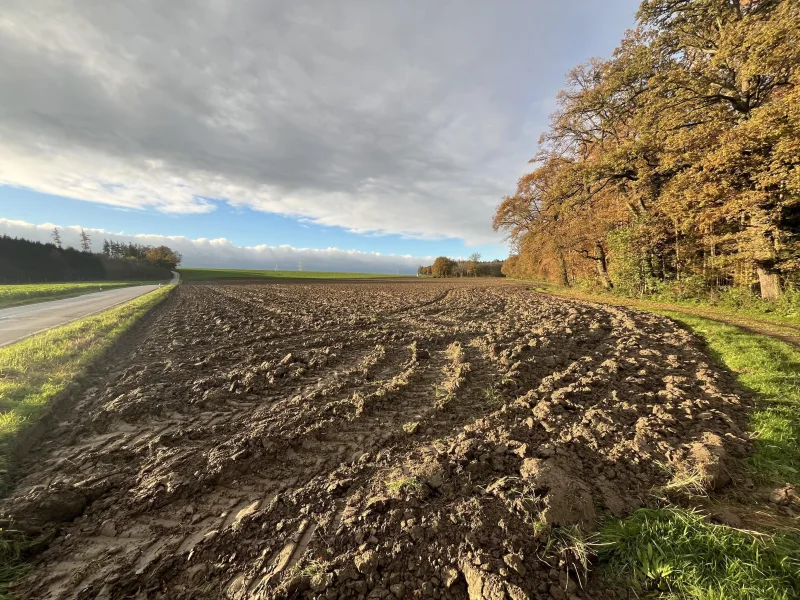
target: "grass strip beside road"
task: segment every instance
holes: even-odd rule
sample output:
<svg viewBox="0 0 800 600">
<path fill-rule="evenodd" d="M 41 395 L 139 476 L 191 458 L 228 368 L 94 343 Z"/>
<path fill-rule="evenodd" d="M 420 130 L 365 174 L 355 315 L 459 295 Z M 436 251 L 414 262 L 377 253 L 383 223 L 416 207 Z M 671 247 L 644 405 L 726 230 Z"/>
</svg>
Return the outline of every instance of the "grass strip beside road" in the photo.
<svg viewBox="0 0 800 600">
<path fill-rule="evenodd" d="M 151 308 L 163 300 L 173 287 L 166 286 L 111 309 L 35 335 L 0 349 L 0 470 L 7 472 L 17 437 L 23 429 L 34 423 L 48 410 L 51 400 L 59 394 L 117 339 Z"/>
<path fill-rule="evenodd" d="M 354 279 L 377 279 L 398 277 L 408 277 L 412 275 L 398 275 L 359 273 L 300 271 L 256 270 L 210 269 L 190 268 L 180 268 L 179 271 L 184 281 L 198 281 L 224 279 Z"/>
<path fill-rule="evenodd" d="M 5 308 L 59 299 L 74 297 L 96 292 L 139 285 L 158 284 L 160 281 L 103 281 L 95 282 L 56 283 L 9 285 L 0 285 L 0 308 Z"/>
<path fill-rule="evenodd" d="M 174 286 L 166 286 L 111 309 L 36 335 L 0 349 L 0 467 L 2 488 L 9 484 L 8 473 L 13 464 L 13 458 L 19 436 L 47 413 L 53 400 L 61 393 L 95 361 L 126 331 L 149 310 L 165 299 Z M 21 533 L 0 529 L 0 600 L 8 599 L 7 585 L 25 572 L 24 555 L 27 542 Z"/>
</svg>

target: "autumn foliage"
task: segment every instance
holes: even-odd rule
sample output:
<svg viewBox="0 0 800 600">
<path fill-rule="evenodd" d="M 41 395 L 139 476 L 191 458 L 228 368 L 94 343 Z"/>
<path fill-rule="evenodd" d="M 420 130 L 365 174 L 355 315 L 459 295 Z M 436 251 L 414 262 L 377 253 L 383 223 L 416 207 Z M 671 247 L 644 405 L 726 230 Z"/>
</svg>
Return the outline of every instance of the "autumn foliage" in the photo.
<svg viewBox="0 0 800 600">
<path fill-rule="evenodd" d="M 594 60 L 571 71 L 547 132 L 542 136 L 534 170 L 520 178 L 515 194 L 505 197 L 495 213 L 494 228 L 506 232 L 515 250 L 502 269 L 509 276 L 544 277 L 565 284 L 587 279 L 624 293 L 644 295 L 668 288 L 690 295 L 731 287 L 755 287 L 764 298 L 776 298 L 786 286 L 796 285 L 800 260 L 800 3 L 786 0 L 645 0 L 639 8 L 637 27 L 628 33 L 610 60 Z"/>
</svg>

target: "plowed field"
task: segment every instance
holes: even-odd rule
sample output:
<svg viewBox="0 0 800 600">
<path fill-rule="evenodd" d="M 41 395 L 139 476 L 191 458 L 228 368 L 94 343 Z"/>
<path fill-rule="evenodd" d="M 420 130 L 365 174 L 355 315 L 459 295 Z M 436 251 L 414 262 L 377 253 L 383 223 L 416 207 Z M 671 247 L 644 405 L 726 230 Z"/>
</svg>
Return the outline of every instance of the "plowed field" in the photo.
<svg viewBox="0 0 800 600">
<path fill-rule="evenodd" d="M 701 352 L 692 337 L 665 318 L 636 311 L 543 296 L 510 282 L 396 282 L 182 285 L 140 324 L 60 409 L 64 416 L 24 460 L 21 478 L 1 508 L 31 534 L 44 534 L 48 543 L 16 590 L 20 598 L 142 599 L 357 598 L 614 598 L 619 593 L 592 579 L 586 584 L 579 561 L 561 541 L 593 530 L 606 514 L 623 516 L 652 498 L 652 490 L 681 475 L 710 488 L 723 486 L 746 451 L 745 401 Z"/>
</svg>

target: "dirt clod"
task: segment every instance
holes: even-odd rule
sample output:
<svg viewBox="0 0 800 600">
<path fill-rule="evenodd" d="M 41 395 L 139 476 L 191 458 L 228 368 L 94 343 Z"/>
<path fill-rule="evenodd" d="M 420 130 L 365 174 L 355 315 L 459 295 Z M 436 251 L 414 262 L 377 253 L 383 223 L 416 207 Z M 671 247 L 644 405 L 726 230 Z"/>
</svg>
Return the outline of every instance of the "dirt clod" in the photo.
<svg viewBox="0 0 800 600">
<path fill-rule="evenodd" d="M 522 478 L 530 483 L 534 491 L 543 494 L 543 509 L 540 517 L 546 524 L 558 526 L 576 524 L 585 524 L 589 527 L 595 519 L 594 501 L 589 486 L 578 479 L 570 475 L 563 469 L 556 465 L 555 460 L 551 459 L 544 460 L 536 458 L 531 458 L 523 461 L 520 471 Z"/>
<path fill-rule="evenodd" d="M 743 523 L 742 518 L 732 510 L 728 508 L 723 508 L 715 512 L 711 515 L 711 519 L 714 521 L 731 527 L 738 528 L 742 527 Z"/>
<path fill-rule="evenodd" d="M 787 485 L 774 489 L 771 493 L 769 498 L 772 503 L 783 506 L 795 505 L 796 507 L 800 508 L 800 493 L 798 493 L 793 485 L 787 483 Z"/>
<path fill-rule="evenodd" d="M 705 432 L 700 440 L 692 443 L 689 449 L 689 457 L 694 467 L 697 471 L 701 479 L 708 488 L 718 490 L 730 483 L 731 479 L 727 463 L 727 454 L 721 437 L 716 433 Z"/>
<path fill-rule="evenodd" d="M 460 566 L 463 573 L 467 584 L 467 589 L 469 596 L 469 600 L 506 600 L 506 593 L 503 580 L 495 575 L 480 570 L 467 563 Z"/>
</svg>

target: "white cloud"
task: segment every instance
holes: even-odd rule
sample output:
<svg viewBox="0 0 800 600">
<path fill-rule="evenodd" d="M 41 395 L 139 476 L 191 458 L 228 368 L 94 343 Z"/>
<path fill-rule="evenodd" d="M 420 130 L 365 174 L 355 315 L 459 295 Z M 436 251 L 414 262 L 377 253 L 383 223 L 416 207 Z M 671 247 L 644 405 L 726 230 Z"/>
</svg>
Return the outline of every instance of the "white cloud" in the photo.
<svg viewBox="0 0 800 600">
<path fill-rule="evenodd" d="M 131 242 L 148 245 L 166 245 L 180 252 L 184 257 L 183 266 L 252 269 L 268 269 L 295 270 L 302 258 L 304 270 L 351 272 L 415 274 L 418 266 L 431 264 L 435 257 L 415 257 L 407 255 L 392 255 L 334 248 L 319 249 L 297 248 L 288 245 L 274 246 L 263 245 L 251 246 L 235 246 L 231 241 L 224 238 L 210 239 L 202 238 L 192 239 L 181 236 L 169 236 L 142 234 L 132 235 L 110 232 L 100 229 L 85 228 L 85 232 L 91 237 L 93 251 L 101 251 L 103 238 L 123 242 Z M 64 226 L 51 223 L 33 224 L 27 222 L 0 218 L 0 234 L 42 242 L 50 242 L 53 229 L 57 226 L 64 246 L 80 247 L 80 235 L 81 227 L 76 225 Z"/>
<path fill-rule="evenodd" d="M 0 183 L 98 203 L 176 213 L 210 212 L 215 209 L 207 197 L 363 233 L 393 233 L 429 239 L 455 237 L 475 246 L 500 241 L 490 226 L 493 208 L 523 169 L 546 118 L 538 113 L 531 124 L 530 103 L 553 95 L 566 69 L 586 57 L 585 44 L 608 51 L 630 21 L 636 0 L 603 3 L 506 0 L 495 2 L 409 2 L 261 0 L 179 2 L 159 0 L 84 2 L 77 0 L 6 0 L 0 20 Z"/>
</svg>

